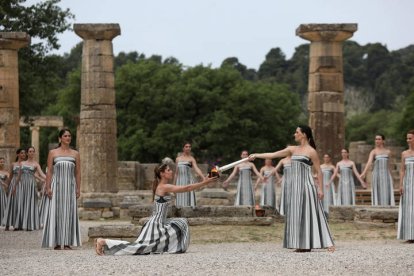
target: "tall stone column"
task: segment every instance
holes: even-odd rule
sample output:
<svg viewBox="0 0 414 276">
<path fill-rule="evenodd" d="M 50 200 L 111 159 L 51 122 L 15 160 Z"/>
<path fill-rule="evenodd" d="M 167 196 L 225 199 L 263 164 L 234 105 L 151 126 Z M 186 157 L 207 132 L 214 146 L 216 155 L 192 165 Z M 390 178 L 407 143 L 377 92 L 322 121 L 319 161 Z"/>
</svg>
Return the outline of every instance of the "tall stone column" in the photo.
<svg viewBox="0 0 414 276">
<path fill-rule="evenodd" d="M 14 161 L 15 155 L 15 151 L 20 145 L 20 130 L 19 123 L 20 119 L 19 114 L 19 85 L 18 62 L 18 49 L 28 46 L 30 42 L 30 36 L 23 32 L 0 32 L 0 156 L 5 157 L 7 163 Z"/>
<path fill-rule="evenodd" d="M 117 134 L 114 77 L 112 39 L 120 34 L 120 29 L 119 24 L 74 24 L 74 30 L 77 35 L 84 39 L 83 45 L 82 64 L 81 97 L 80 126 L 78 134 L 79 148 L 81 160 L 82 188 L 82 193 L 91 193 L 95 192 L 102 193 L 119 191 L 116 184 L 117 168 Z"/>
<path fill-rule="evenodd" d="M 319 155 L 321 157 L 326 153 L 330 154 L 335 162 L 341 159 L 340 151 L 344 146 L 345 141 L 344 94 L 342 42 L 350 38 L 357 29 L 357 24 L 301 24 L 296 30 L 296 34 L 302 38 L 311 41 L 310 47 L 309 60 L 308 102 L 309 122 L 310 127 L 313 129 Z"/>
<path fill-rule="evenodd" d="M 38 163 L 39 161 L 39 154 L 40 148 L 39 137 L 40 127 L 38 126 L 32 126 L 31 128 L 30 126 L 31 136 L 31 144 L 35 149 L 35 158 Z"/>
</svg>

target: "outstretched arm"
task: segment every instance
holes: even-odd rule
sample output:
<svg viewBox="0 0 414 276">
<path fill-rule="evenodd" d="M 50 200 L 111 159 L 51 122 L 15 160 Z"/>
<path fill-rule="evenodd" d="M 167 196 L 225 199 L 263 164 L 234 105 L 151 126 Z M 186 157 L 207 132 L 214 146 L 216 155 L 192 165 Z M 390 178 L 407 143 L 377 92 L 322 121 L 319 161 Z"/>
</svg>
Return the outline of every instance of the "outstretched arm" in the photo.
<svg viewBox="0 0 414 276">
<path fill-rule="evenodd" d="M 370 167 L 371 169 L 371 165 L 372 165 L 375 153 L 374 150 L 372 150 L 369 155 L 369 157 L 366 165 L 363 171 L 360 176 L 361 176 L 362 179 L 365 179 L 366 175 L 367 172 Z"/>
<path fill-rule="evenodd" d="M 204 186 L 208 185 L 208 184 L 217 180 L 217 177 L 212 177 L 214 178 L 206 178 L 202 181 L 200 182 L 187 185 L 183 186 L 172 185 L 170 184 L 163 185 L 162 193 L 180 193 L 192 191 L 203 187 Z"/>
<path fill-rule="evenodd" d="M 273 159 L 278 158 L 285 157 L 292 154 L 293 149 L 293 145 L 282 150 L 271 153 L 255 153 L 250 155 L 249 157 L 250 161 L 254 160 L 255 158 L 266 159 Z"/>
</svg>

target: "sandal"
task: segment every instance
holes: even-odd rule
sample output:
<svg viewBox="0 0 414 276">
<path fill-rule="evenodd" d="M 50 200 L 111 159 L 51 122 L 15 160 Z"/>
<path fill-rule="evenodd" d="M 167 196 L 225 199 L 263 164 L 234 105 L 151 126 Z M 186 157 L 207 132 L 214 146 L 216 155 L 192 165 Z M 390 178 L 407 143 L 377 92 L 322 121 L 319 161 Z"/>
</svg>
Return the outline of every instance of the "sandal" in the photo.
<svg viewBox="0 0 414 276">
<path fill-rule="evenodd" d="M 60 245 L 56 245 L 54 248 L 54 250 L 61 250 L 61 246 Z"/>
<path fill-rule="evenodd" d="M 311 251 L 311 249 L 297 249 L 293 252 L 300 253 L 312 252 Z"/>
<path fill-rule="evenodd" d="M 101 240 L 103 239 L 99 238 L 94 240 L 95 246 L 95 250 L 96 254 L 100 256 L 104 255 L 103 245 L 101 244 Z"/>
<path fill-rule="evenodd" d="M 72 250 L 72 249 L 69 245 L 65 245 L 64 248 L 64 250 Z"/>
</svg>

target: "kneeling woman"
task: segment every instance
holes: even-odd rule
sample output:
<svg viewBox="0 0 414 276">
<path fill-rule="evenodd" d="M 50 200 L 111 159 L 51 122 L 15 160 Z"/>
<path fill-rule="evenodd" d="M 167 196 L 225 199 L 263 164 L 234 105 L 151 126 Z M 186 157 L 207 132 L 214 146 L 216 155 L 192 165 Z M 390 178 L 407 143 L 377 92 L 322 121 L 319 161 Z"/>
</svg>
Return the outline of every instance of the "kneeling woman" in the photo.
<svg viewBox="0 0 414 276">
<path fill-rule="evenodd" d="M 126 241 L 97 238 L 96 243 L 96 253 L 99 255 L 137 255 L 153 253 L 185 253 L 189 245 L 189 232 L 187 219 L 183 218 L 176 218 L 168 219 L 167 216 L 170 199 L 170 193 L 180 193 L 192 191 L 200 188 L 214 181 L 217 178 L 206 178 L 204 181 L 184 186 L 176 186 L 168 183 L 172 181 L 173 177 L 173 172 L 167 164 L 162 164 L 154 169 L 155 178 L 153 184 L 154 204 L 154 209 L 153 214 L 143 227 L 136 241 L 131 243 Z"/>
<path fill-rule="evenodd" d="M 327 248 L 331 253 L 335 250 L 334 245 L 323 209 L 320 201 L 323 197 L 322 178 L 319 160 L 311 129 L 307 126 L 299 126 L 294 134 L 295 140 L 299 145 L 297 146 L 290 146 L 283 150 L 272 153 L 252 154 L 249 159 L 253 160 L 256 158 L 270 159 L 283 157 L 291 155 L 291 177 L 289 201 L 286 208 L 285 229 L 284 241 L 283 244 L 284 248 L 291 248 L 296 249 L 296 252 L 308 252 L 315 248 Z M 319 189 L 315 185 L 312 172 L 312 165 L 317 172 Z"/>
</svg>

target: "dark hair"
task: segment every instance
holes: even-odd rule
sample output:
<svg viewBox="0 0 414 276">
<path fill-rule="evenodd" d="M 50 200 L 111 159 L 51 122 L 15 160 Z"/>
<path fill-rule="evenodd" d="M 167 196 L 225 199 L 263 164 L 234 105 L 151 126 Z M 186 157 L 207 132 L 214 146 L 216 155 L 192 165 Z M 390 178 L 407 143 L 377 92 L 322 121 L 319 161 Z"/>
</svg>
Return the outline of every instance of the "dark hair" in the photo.
<svg viewBox="0 0 414 276">
<path fill-rule="evenodd" d="M 326 154 L 330 159 L 331 157 L 329 153 L 328 153 L 326 153 L 322 156 L 325 157 Z"/>
<path fill-rule="evenodd" d="M 18 155 L 23 151 L 25 150 L 22 148 L 18 148 L 16 151 L 16 155 L 15 162 L 19 161 L 18 160 Z"/>
<path fill-rule="evenodd" d="M 71 131 L 69 130 L 71 129 L 66 128 L 64 128 L 60 130 L 58 136 L 60 138 L 65 134 L 63 133 L 68 132 L 72 135 Z M 61 145 L 61 142 L 59 142 L 58 147 L 58 149 Z"/>
<path fill-rule="evenodd" d="M 0 160 L 5 160 L 5 157 L 0 157 Z"/>
<path fill-rule="evenodd" d="M 376 134 L 375 137 L 378 136 L 379 136 L 383 139 L 381 140 L 385 140 L 385 136 L 382 134 Z"/>
<path fill-rule="evenodd" d="M 411 134 L 414 135 L 414 129 L 412 129 L 408 131 L 407 134 Z"/>
<path fill-rule="evenodd" d="M 316 145 L 313 137 L 312 130 L 309 126 L 305 125 L 299 125 L 298 127 L 300 128 L 301 132 L 305 134 L 308 139 L 309 144 L 316 150 Z"/>
<path fill-rule="evenodd" d="M 161 173 L 165 171 L 168 167 L 168 164 L 164 163 L 161 164 L 155 167 L 154 172 L 154 179 L 152 187 L 153 195 L 153 201 L 155 197 L 155 193 L 159 183 L 159 181 L 161 178 Z"/>
<path fill-rule="evenodd" d="M 34 147 L 35 146 L 29 146 L 26 150 L 27 153 L 29 150 L 30 149 L 34 149 L 36 151 Z"/>
<path fill-rule="evenodd" d="M 340 151 L 345 150 L 349 155 L 349 150 L 346 148 L 344 148 Z"/>
<path fill-rule="evenodd" d="M 242 155 L 243 152 L 247 152 L 248 155 L 249 153 L 249 151 L 245 149 L 244 148 L 241 152 Z"/>
<path fill-rule="evenodd" d="M 184 146 L 188 144 L 191 145 L 193 144 L 189 141 L 187 140 L 182 143 L 182 147 L 184 148 Z"/>
</svg>

